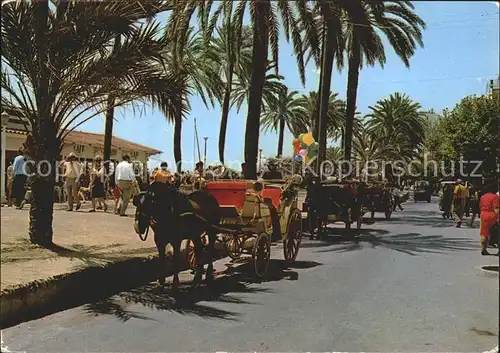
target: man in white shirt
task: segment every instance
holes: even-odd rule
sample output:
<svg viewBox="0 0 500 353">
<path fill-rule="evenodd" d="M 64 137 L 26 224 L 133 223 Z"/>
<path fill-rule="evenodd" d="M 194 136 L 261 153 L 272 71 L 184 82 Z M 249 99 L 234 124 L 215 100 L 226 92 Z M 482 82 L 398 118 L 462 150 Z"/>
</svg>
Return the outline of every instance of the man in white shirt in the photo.
<svg viewBox="0 0 500 353">
<path fill-rule="evenodd" d="M 120 216 L 126 216 L 125 212 L 128 206 L 129 201 L 132 194 L 133 186 L 135 179 L 135 175 L 132 164 L 130 162 L 130 158 L 128 155 L 124 155 L 122 161 L 116 166 L 115 173 L 115 181 L 118 186 L 120 190 L 121 207 L 120 208 Z"/>
</svg>

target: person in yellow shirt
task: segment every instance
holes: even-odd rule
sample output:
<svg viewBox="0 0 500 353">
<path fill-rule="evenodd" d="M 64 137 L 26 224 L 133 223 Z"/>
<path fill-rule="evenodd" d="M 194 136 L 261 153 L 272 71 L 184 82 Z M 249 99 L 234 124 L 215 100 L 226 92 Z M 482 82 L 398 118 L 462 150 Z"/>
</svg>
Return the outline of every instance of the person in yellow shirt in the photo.
<svg viewBox="0 0 500 353">
<path fill-rule="evenodd" d="M 168 163 L 163 161 L 160 165 L 160 169 L 159 169 L 154 172 L 153 173 L 151 178 L 153 182 L 169 183 L 173 183 L 174 179 L 172 175 L 168 170 Z"/>
<path fill-rule="evenodd" d="M 468 190 L 463 184 L 462 180 L 458 179 L 455 186 L 453 194 L 453 210 L 457 224 L 455 227 L 460 228 L 463 220 L 463 216 L 465 211 L 465 206 L 468 195 Z"/>
</svg>

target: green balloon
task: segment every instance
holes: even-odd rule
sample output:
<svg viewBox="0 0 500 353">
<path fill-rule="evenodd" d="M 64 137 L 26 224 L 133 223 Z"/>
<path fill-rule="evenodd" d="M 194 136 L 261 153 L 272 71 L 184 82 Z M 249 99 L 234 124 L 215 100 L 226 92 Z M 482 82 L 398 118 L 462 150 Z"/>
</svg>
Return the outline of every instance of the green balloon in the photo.
<svg viewBox="0 0 500 353">
<path fill-rule="evenodd" d="M 303 138 L 305 134 L 303 133 L 301 134 L 300 134 L 298 138 L 301 143 L 303 143 Z"/>
<path fill-rule="evenodd" d="M 316 142 L 315 142 L 309 146 L 310 151 L 311 150 L 318 151 L 319 149 L 319 144 Z"/>
<path fill-rule="evenodd" d="M 318 150 L 310 149 L 309 148 L 308 154 L 309 158 L 310 156 L 311 158 L 316 156 L 318 152 Z"/>
</svg>

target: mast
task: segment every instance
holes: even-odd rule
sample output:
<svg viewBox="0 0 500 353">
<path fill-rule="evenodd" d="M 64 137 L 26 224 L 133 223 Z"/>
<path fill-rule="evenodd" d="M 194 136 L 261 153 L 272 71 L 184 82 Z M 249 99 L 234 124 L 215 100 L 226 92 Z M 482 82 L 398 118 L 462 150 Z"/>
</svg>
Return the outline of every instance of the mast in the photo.
<svg viewBox="0 0 500 353">
<path fill-rule="evenodd" d="M 195 165 L 196 155 L 196 117 L 194 120 L 194 131 L 195 133 L 193 135 L 193 166 Z"/>
<path fill-rule="evenodd" d="M 199 141 L 197 129 L 196 118 L 194 119 L 195 123 L 195 141 L 197 146 L 198 156 L 198 161 L 201 161 L 201 153 Z"/>
</svg>

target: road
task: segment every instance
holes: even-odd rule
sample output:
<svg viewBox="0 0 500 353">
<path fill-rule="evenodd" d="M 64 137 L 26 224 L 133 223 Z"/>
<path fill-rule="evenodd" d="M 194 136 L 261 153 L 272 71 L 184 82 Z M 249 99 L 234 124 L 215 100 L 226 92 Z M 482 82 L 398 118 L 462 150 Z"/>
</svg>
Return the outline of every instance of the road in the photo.
<svg viewBox="0 0 500 353">
<path fill-rule="evenodd" d="M 182 287 L 182 294 L 177 301 L 151 284 L 125 292 L 97 303 L 85 305 L 2 331 L 2 342 L 12 351 L 41 352 L 76 352 L 229 351 L 441 351 L 483 352 L 495 347 L 498 341 L 498 279 L 481 274 L 480 265 L 498 264 L 498 256 L 482 257 L 479 253 L 478 229 L 455 229 L 452 221 L 443 221 L 437 211 L 437 203 L 407 203 L 404 211 L 395 213 L 390 221 L 381 220 L 373 224 L 363 224 L 364 230 L 356 241 L 342 240 L 343 230 L 338 226 L 331 231 L 332 235 L 325 241 L 304 240 L 296 264 L 288 268 L 284 265 L 280 246 L 274 247 L 270 279 L 261 283 L 245 283 L 246 274 L 234 272 L 221 277 L 211 289 L 204 287 L 192 289 L 187 285 Z"/>
</svg>

